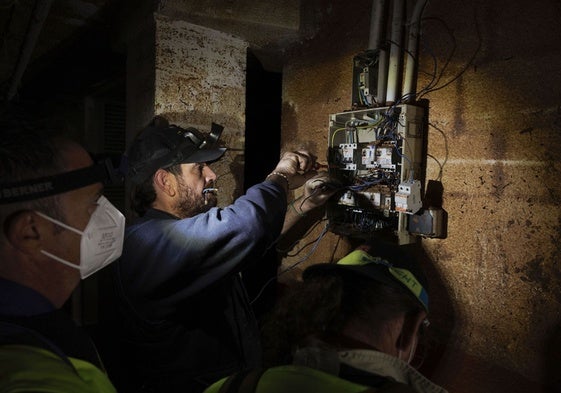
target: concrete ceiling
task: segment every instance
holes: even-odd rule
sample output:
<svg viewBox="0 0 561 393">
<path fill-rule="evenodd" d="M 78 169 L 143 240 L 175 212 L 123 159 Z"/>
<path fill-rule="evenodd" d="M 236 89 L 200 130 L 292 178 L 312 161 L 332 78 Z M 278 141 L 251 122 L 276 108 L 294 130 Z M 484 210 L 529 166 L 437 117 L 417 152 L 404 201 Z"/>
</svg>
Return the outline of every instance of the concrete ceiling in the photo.
<svg viewBox="0 0 561 393">
<path fill-rule="evenodd" d="M 38 82 L 31 76 L 43 73 L 55 64 L 64 64 L 65 58 L 69 67 L 81 57 L 87 56 L 87 47 L 80 43 L 84 36 L 89 36 L 88 41 L 98 51 L 103 44 L 108 51 L 119 52 L 122 48 L 124 30 L 131 28 L 125 25 L 134 25 L 135 20 L 142 20 L 143 16 L 155 12 L 233 34 L 247 40 L 254 51 L 267 69 L 278 70 L 282 52 L 287 46 L 301 38 L 300 13 L 300 0 L 270 0 L 257 2 L 249 0 L 159 0 L 6 0 L 0 0 L 0 32 L 1 36 L 0 79 L 0 93 L 3 99 L 13 100 L 27 84 Z"/>
<path fill-rule="evenodd" d="M 261 1 L 249 0 L 199 0 L 195 1 L 177 0 L 160 1 L 158 12 L 173 18 L 185 20 L 193 23 L 229 33 L 247 40 L 251 48 L 261 61 L 266 69 L 281 71 L 282 55 L 285 48 L 302 38 L 300 7 L 300 0 L 265 0 Z"/>
</svg>

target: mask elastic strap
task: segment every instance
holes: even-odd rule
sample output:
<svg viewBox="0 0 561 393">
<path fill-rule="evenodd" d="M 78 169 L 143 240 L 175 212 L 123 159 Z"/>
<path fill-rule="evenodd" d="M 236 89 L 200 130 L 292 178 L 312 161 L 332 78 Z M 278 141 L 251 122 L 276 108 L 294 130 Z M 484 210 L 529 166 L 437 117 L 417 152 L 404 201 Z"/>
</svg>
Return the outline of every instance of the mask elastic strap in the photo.
<svg viewBox="0 0 561 393">
<path fill-rule="evenodd" d="M 46 219 L 47 220 L 52 222 L 64 228 L 80 235 L 83 235 L 83 232 L 76 229 L 68 225 L 45 214 L 38 211 L 35 211 L 36 214 Z"/>
<path fill-rule="evenodd" d="M 80 266 L 78 265 L 73 264 L 59 257 L 44 250 L 40 250 L 41 253 L 65 265 L 76 269 L 79 270 L 80 270 Z"/>
<path fill-rule="evenodd" d="M 418 342 L 418 338 L 416 337 L 413 339 L 415 340 L 413 345 L 412 346 L 410 353 L 409 358 L 407 362 L 409 364 L 411 364 L 412 361 L 416 352 Z"/>
<path fill-rule="evenodd" d="M 409 357 L 406 362 L 408 363 L 406 364 L 411 364 L 412 361 L 416 352 L 417 347 L 418 343 L 418 337 L 415 337 L 414 340 L 414 344 L 411 345 L 410 354 L 409 352 Z M 402 359 L 403 352 L 400 348 L 398 351 L 398 359 L 404 361 L 406 360 L 404 359 Z"/>
</svg>

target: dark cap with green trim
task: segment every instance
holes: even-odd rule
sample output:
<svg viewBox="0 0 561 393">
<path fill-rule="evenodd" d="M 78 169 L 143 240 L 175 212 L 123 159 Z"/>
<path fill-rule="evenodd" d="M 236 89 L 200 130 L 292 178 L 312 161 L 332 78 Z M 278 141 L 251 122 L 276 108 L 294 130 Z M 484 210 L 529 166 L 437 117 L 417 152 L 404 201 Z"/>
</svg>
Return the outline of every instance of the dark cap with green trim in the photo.
<svg viewBox="0 0 561 393">
<path fill-rule="evenodd" d="M 420 303 L 428 313 L 429 307 L 429 299 L 427 289 L 427 279 L 418 262 L 412 253 L 405 250 L 404 246 L 385 245 L 380 247 L 367 246 L 358 248 L 341 259 L 336 263 L 322 263 L 309 266 L 303 273 L 303 280 L 330 271 L 346 271 L 361 275 L 382 283 L 407 289 Z"/>
</svg>

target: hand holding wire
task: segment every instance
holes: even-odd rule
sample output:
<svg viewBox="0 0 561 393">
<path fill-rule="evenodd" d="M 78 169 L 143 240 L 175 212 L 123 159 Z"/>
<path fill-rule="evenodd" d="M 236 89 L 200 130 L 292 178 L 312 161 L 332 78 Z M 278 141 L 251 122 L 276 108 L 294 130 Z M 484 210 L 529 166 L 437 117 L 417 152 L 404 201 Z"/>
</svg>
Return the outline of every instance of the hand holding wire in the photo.
<svg viewBox="0 0 561 393">
<path fill-rule="evenodd" d="M 329 176 L 328 172 L 323 171 L 306 181 L 301 209 L 305 206 L 307 211 L 326 203 L 329 198 L 341 189 L 341 185 Z"/>
<path fill-rule="evenodd" d="M 317 174 L 317 172 L 314 168 L 316 164 L 316 157 L 305 149 L 293 152 L 287 152 L 283 154 L 279 162 L 272 173 L 285 177 L 288 183 L 290 189 L 295 189 L 300 187 L 310 178 Z"/>
</svg>

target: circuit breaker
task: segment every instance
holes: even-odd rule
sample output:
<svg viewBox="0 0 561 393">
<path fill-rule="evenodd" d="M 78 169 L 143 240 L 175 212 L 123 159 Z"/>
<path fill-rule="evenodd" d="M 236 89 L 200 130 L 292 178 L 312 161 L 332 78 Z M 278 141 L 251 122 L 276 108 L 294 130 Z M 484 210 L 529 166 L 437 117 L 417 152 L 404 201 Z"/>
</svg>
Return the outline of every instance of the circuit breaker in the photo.
<svg viewBox="0 0 561 393">
<path fill-rule="evenodd" d="M 339 197 L 331 199 L 327 206 L 327 215 L 330 231 L 355 238 L 367 238 L 376 233 L 393 236 L 399 244 L 407 244 L 414 241 L 414 236 L 408 230 L 409 217 L 421 210 L 426 160 L 425 131 L 425 108 L 413 105 L 403 104 L 394 106 L 364 109 L 333 114 L 329 116 L 328 153 L 329 174 L 343 187 Z"/>
</svg>

